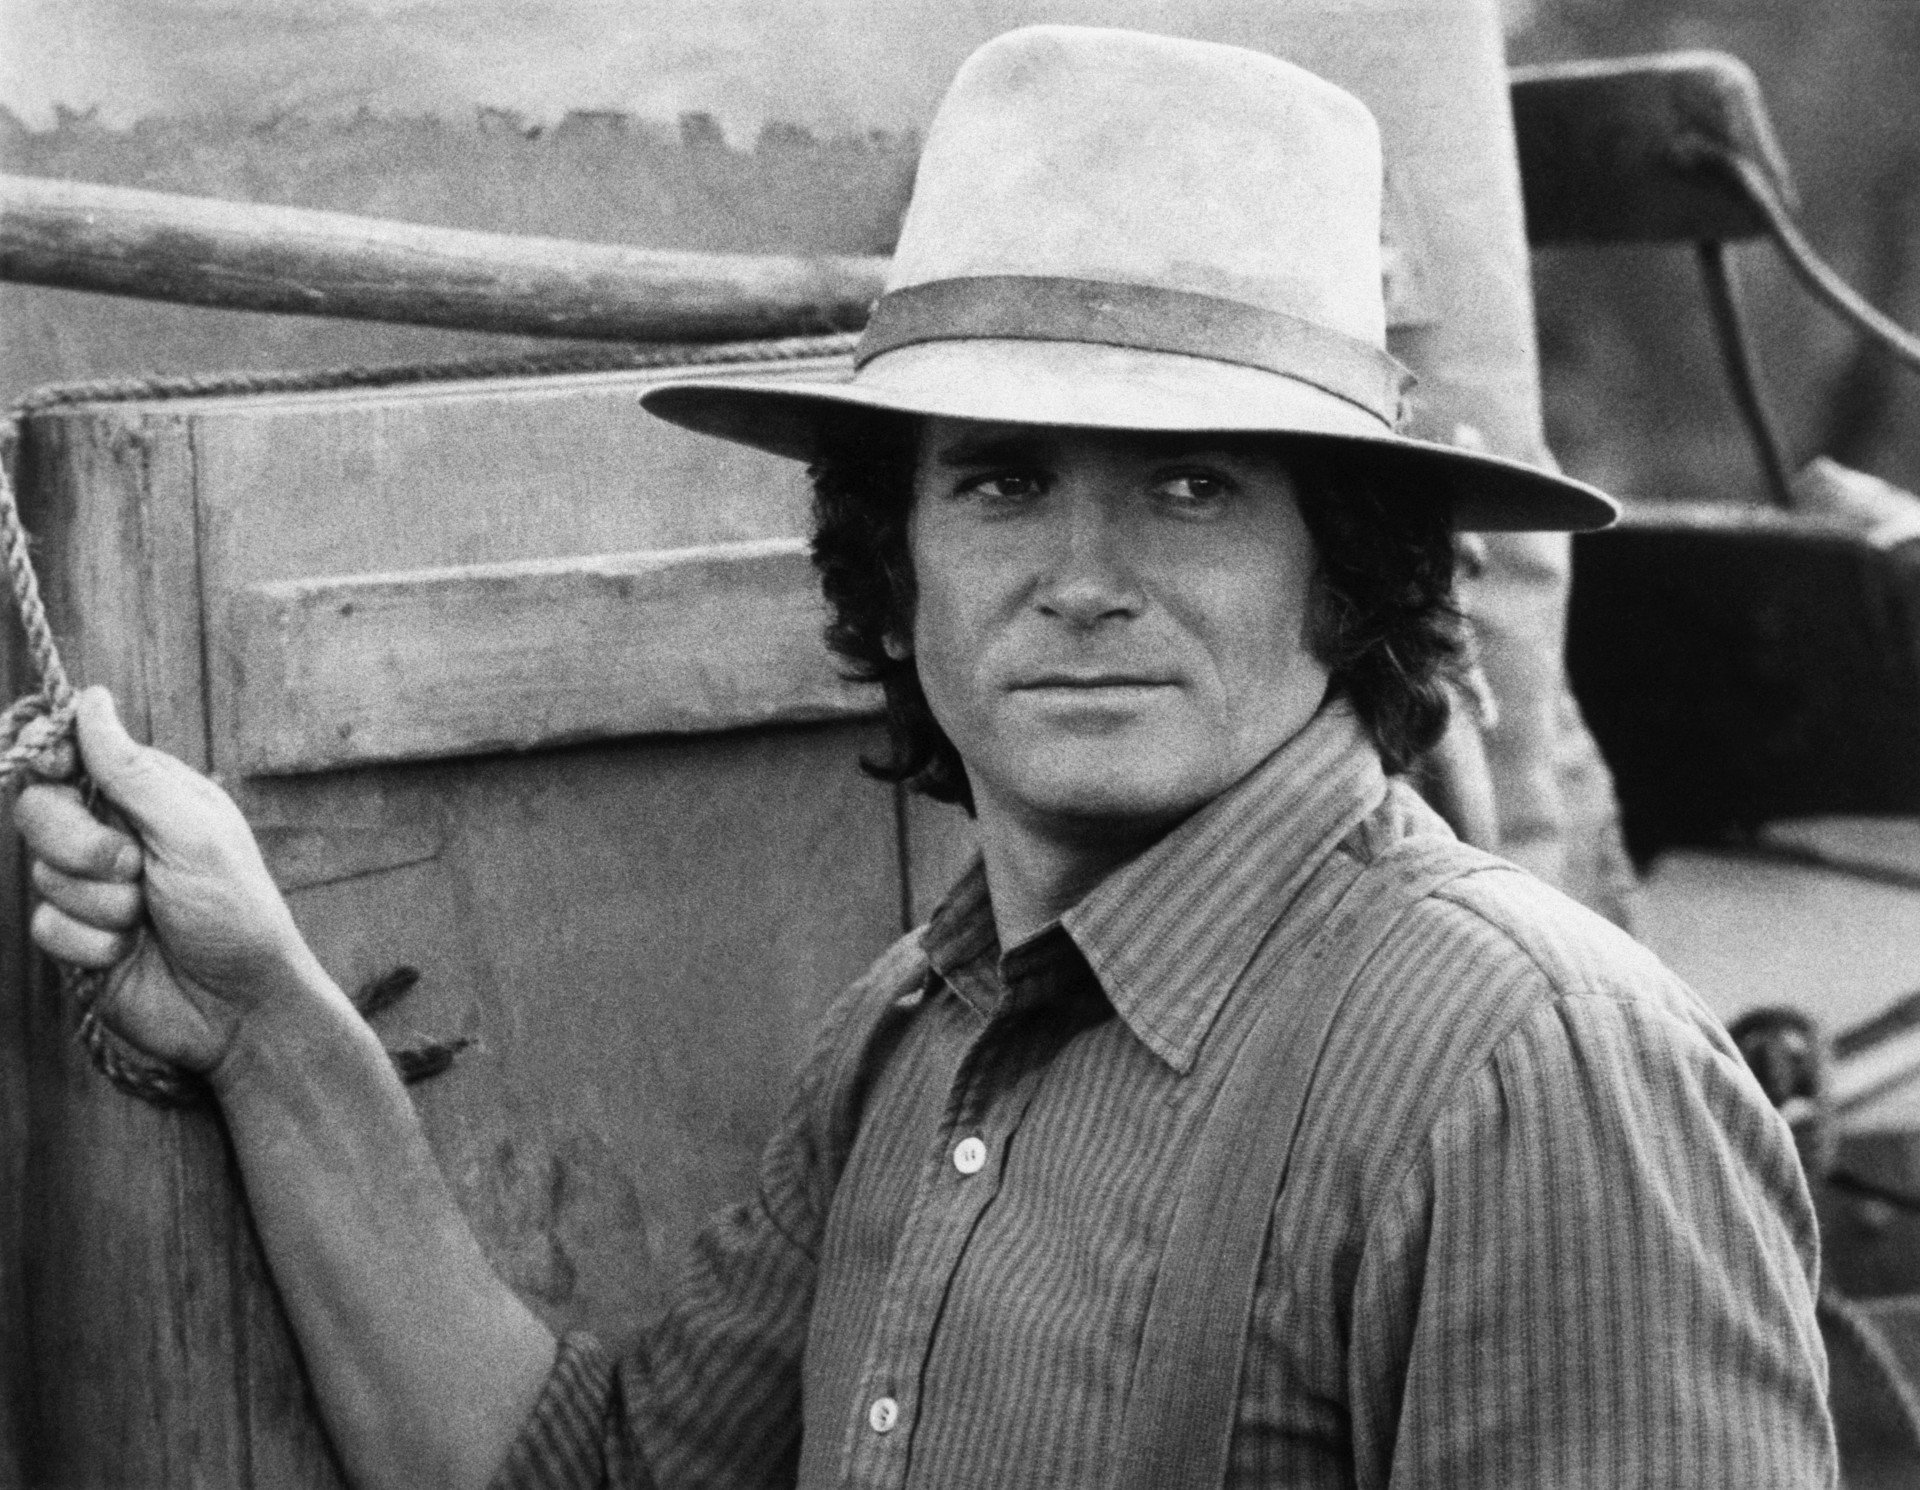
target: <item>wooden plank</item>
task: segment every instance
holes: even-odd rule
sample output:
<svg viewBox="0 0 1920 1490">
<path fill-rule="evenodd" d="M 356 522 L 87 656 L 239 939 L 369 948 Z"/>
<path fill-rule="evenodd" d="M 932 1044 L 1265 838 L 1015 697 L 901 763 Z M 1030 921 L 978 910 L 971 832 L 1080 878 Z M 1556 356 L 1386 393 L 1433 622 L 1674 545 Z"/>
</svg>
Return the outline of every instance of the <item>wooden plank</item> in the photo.
<svg viewBox="0 0 1920 1490">
<path fill-rule="evenodd" d="M 27 1227 L 21 1205 L 0 1204 L 0 1384 L 0 1471 L 0 1486 L 12 1490 L 24 1483 L 21 1410 L 25 1393 L 16 1385 L 26 1381 L 31 1362 L 26 1335 L 26 1302 L 21 1266 Z M 0 997 L 0 1193 L 10 1197 L 24 1194 L 29 1108 L 27 1100 L 29 1068 L 27 998 Z M 30 961 L 26 931 L 27 891 L 24 860 L 9 810 L 0 812 L 0 989 L 27 991 Z M 31 666 L 17 628 L 0 628 L 0 697 L 11 700 L 30 690 Z"/>
<path fill-rule="evenodd" d="M 251 1245 L 229 1178 L 222 1133 L 211 1114 L 162 1113 L 114 1090 L 98 1076 L 73 1038 L 73 1018 L 46 964 L 35 959 L 24 998 L 27 1140 L 20 1169 L 22 1352 L 32 1365 L 19 1387 L 22 1480 L 27 1484 L 246 1484 L 248 1456 L 232 1375 L 236 1336 L 231 1284 L 237 1251 Z M 113 686 L 131 730 L 195 761 L 204 757 L 204 723 L 194 699 L 199 671 L 193 543 L 172 507 L 185 499 L 192 463 L 184 426 L 133 408 L 98 412 L 86 420 L 30 420 L 21 493 L 54 626 L 75 681 Z"/>
<path fill-rule="evenodd" d="M 138 540 L 137 577 L 145 626 L 138 650 L 148 741 L 205 770 L 209 758 L 204 693 L 203 611 L 199 591 L 199 545 L 193 497 L 197 469 L 188 420 L 161 407 L 130 416 L 125 452 L 140 465 L 135 514 Z"/>
<path fill-rule="evenodd" d="M 813 725 L 634 740 L 539 754 L 228 780 L 294 894 L 293 911 L 329 969 L 348 987 L 402 962 L 423 970 L 421 991 L 380 1019 L 389 1040 L 468 1033 L 481 1043 L 418 1098 L 437 1152 L 500 1268 L 557 1325 L 592 1325 L 615 1339 L 658 1306 L 673 1256 L 708 1211 L 746 1190 L 814 1009 L 896 935 L 898 876 L 890 795 L 855 769 L 876 743 L 871 722 L 840 719 Z M 797 472 L 766 459 L 699 461 L 691 440 L 639 413 L 632 378 L 545 385 L 62 410 L 35 422 L 51 476 L 34 511 L 62 638 L 80 676 L 114 683 L 130 720 L 192 756 L 204 743 L 221 682 L 229 603 L 250 589 L 391 571 L 472 563 L 545 579 L 577 569 L 578 544 L 771 553 L 781 593 L 813 595 L 799 541 L 806 496 Z M 332 1486 L 339 1482 L 210 1116 L 157 1114 L 105 1085 L 73 1047 L 70 1015 L 43 981 L 28 1002 L 28 1151 L 22 1160 L 21 1358 L 31 1363 L 18 1424 L 24 1482 Z M 187 531 L 198 533 L 211 671 L 192 653 L 196 575 L 172 569 Z"/>
<path fill-rule="evenodd" d="M 161 515 L 155 505 L 190 489 L 191 456 L 185 427 L 135 408 L 113 408 L 85 421 L 36 417 L 27 421 L 26 519 L 41 544 L 35 555 L 46 601 L 68 671 L 77 685 L 104 684 L 114 690 L 131 732 L 204 765 L 204 726 L 197 708 L 167 689 L 156 696 L 151 682 L 174 673 L 197 696 L 200 646 L 196 597 L 196 542 L 191 526 Z"/>
<path fill-rule="evenodd" d="M 248 585 L 230 602 L 216 663 L 231 670 L 230 714 L 215 742 L 220 769 L 251 775 L 322 770 L 376 762 L 444 758 L 635 735 L 709 732 L 751 726 L 871 715 L 876 692 L 844 683 L 820 637 L 825 614 L 804 541 L 772 539 L 688 549 Z"/>
<path fill-rule="evenodd" d="M 246 780 L 240 790 L 250 818 L 287 822 L 441 822 L 447 838 L 439 856 L 386 873 L 309 887 L 290 898 L 294 914 L 324 964 L 348 988 L 403 962 L 422 971 L 419 989 L 374 1022 L 388 1042 L 461 1033 L 478 1041 L 445 1076 L 413 1090 L 438 1158 L 497 1266 L 549 1322 L 621 1340 L 645 1323 L 668 1297 L 685 1243 L 712 1212 L 752 1192 L 761 1142 L 779 1115 L 818 1008 L 898 935 L 889 791 L 859 775 L 856 758 L 877 748 L 877 726 L 861 721 L 693 737 L 663 736 L 549 753 Z M 262 1369 L 259 1380 L 297 1391 L 297 1373 Z M 250 1335 L 251 1348 L 271 1354 L 271 1330 Z M 292 1425 L 261 1433 L 260 1443 L 280 1443 Z"/>
<path fill-rule="evenodd" d="M 803 536 L 811 497 L 799 466 L 762 453 L 697 436 L 643 413 L 637 396 L 669 373 L 661 371 L 385 390 L 182 401 L 169 406 L 190 422 L 204 602 L 211 653 L 225 654 L 229 608 L 238 592 L 251 584 L 462 565 L 482 565 Z M 206 680 L 212 731 L 229 744 L 236 736 L 235 670 L 216 655 Z M 768 364 L 768 376 L 819 376 L 837 363 Z M 231 749 L 219 757 L 219 770 L 234 770 Z M 90 418 L 83 407 L 61 417 Z"/>
<path fill-rule="evenodd" d="M 170 406 L 191 418 L 205 580 L 210 606 L 245 582 L 682 547 L 808 533 L 810 494 L 798 463 L 690 433 L 640 410 L 640 393 L 674 374 L 663 370 L 276 396 L 181 401 Z M 751 365 L 752 374 L 771 378 L 834 376 L 843 359 Z M 750 370 L 735 364 L 685 370 L 694 377 Z"/>
<path fill-rule="evenodd" d="M 658 1309 L 682 1243 L 712 1209 L 750 1190 L 760 1143 L 776 1117 L 814 1009 L 896 935 L 898 873 L 889 793 L 858 775 L 856 758 L 877 745 L 871 722 L 837 722 L 692 736 L 660 735 L 557 751 L 230 780 L 251 821 L 323 829 L 333 857 L 370 871 L 301 888 L 292 907 L 323 961 L 348 987 L 402 962 L 422 969 L 420 990 L 379 1021 L 388 1039 L 467 1033 L 479 1042 L 446 1077 L 415 1091 L 437 1154 L 500 1270 L 555 1326 L 589 1326 L 617 1340 Z M 809 497 L 797 466 L 688 435 L 639 411 L 636 394 L 654 377 L 623 374 L 385 393 L 198 402 L 190 405 L 212 662 L 207 679 L 216 740 L 227 738 L 238 689 L 224 657 L 230 605 L 251 588 L 474 565 L 546 578 L 579 567 L 577 555 L 776 543 L 795 588 L 817 606 L 800 554 Z M 327 1472 L 269 1291 L 248 1280 L 235 1290 L 253 1483 L 322 1484 Z M 402 840 L 432 834 L 441 848 L 414 863 Z M 699 641 L 721 645 L 735 619 L 726 616 Z M 819 661 L 816 610 L 806 639 Z"/>
<path fill-rule="evenodd" d="M 624 341 L 770 338 L 859 328 L 884 284 L 885 258 L 695 253 L 443 228 L 354 215 L 0 174 L 0 278 L 23 283 L 232 309 L 361 319 L 525 335 Z"/>
</svg>

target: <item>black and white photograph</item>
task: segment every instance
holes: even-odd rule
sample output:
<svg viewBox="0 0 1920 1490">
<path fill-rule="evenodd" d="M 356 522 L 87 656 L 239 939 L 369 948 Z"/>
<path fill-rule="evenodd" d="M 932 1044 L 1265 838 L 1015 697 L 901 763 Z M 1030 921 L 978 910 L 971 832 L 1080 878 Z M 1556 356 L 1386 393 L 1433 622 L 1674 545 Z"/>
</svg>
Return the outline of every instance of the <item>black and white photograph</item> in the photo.
<svg viewBox="0 0 1920 1490">
<path fill-rule="evenodd" d="M 0 0 L 0 1448 L 0 1490 L 1891 1490 L 1920 1486 L 1920 5 L 1910 0 Z"/>
</svg>

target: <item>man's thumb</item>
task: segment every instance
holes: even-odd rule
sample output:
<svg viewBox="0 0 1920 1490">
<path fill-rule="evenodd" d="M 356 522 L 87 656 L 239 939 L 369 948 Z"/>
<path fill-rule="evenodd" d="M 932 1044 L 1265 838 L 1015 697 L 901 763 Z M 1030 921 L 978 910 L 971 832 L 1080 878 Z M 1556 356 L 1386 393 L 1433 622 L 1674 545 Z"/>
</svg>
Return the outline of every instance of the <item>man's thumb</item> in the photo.
<svg viewBox="0 0 1920 1490">
<path fill-rule="evenodd" d="M 160 808 L 169 789 L 163 764 L 165 757 L 131 738 L 121 722 L 111 694 L 102 686 L 86 688 L 75 699 L 75 715 L 82 760 L 89 776 L 113 804 L 121 809 L 137 828 L 147 826 L 152 813 Z"/>
</svg>

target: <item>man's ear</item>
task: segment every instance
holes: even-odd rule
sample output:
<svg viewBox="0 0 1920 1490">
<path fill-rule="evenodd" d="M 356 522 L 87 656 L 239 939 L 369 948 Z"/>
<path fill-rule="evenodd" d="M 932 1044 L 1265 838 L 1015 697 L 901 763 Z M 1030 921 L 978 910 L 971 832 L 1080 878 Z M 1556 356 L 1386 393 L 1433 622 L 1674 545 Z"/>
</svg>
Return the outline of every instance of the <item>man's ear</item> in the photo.
<svg viewBox="0 0 1920 1490">
<path fill-rule="evenodd" d="M 1351 622 L 1350 609 L 1328 583 L 1322 566 L 1317 561 L 1309 578 L 1308 596 L 1304 616 L 1304 639 L 1309 654 L 1330 671 L 1336 671 L 1353 660 L 1348 656 L 1348 628 Z"/>
<path fill-rule="evenodd" d="M 887 657 L 896 662 L 905 662 L 913 656 L 913 648 L 910 640 L 896 632 L 890 630 L 883 639 L 882 646 Z"/>
</svg>

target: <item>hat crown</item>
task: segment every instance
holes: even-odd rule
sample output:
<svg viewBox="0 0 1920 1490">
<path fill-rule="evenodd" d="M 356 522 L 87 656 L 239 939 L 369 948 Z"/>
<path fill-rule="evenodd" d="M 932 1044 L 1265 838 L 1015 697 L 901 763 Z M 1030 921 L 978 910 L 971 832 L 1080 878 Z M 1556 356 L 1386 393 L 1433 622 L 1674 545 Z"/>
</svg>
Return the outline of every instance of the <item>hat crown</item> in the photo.
<svg viewBox="0 0 1920 1490">
<path fill-rule="evenodd" d="M 1033 27 L 988 42 L 962 68 L 934 119 L 889 277 L 847 370 L 822 381 L 706 376 L 651 389 L 644 406 L 683 425 L 807 462 L 832 452 L 829 429 L 859 438 L 855 412 L 1095 429 L 1246 433 L 1320 442 L 1451 504 L 1455 518 L 1469 528 L 1589 528 L 1611 521 L 1613 504 L 1589 487 L 1492 456 L 1430 444 L 1398 433 L 1396 421 L 1409 372 L 1386 352 L 1381 243 L 1381 152 L 1377 127 L 1363 104 L 1328 82 L 1269 55 L 1215 44 L 1089 27 Z"/>
<path fill-rule="evenodd" d="M 960 71 L 933 121 L 893 262 L 889 290 L 974 275 L 1054 277 L 1149 286 L 1236 301 L 1301 319 L 1380 348 L 1386 343 L 1380 245 L 1381 154 L 1377 126 L 1364 104 L 1329 82 L 1277 58 L 1235 47 L 1118 30 L 1043 25 L 1008 33 L 980 48 Z"/>
</svg>

